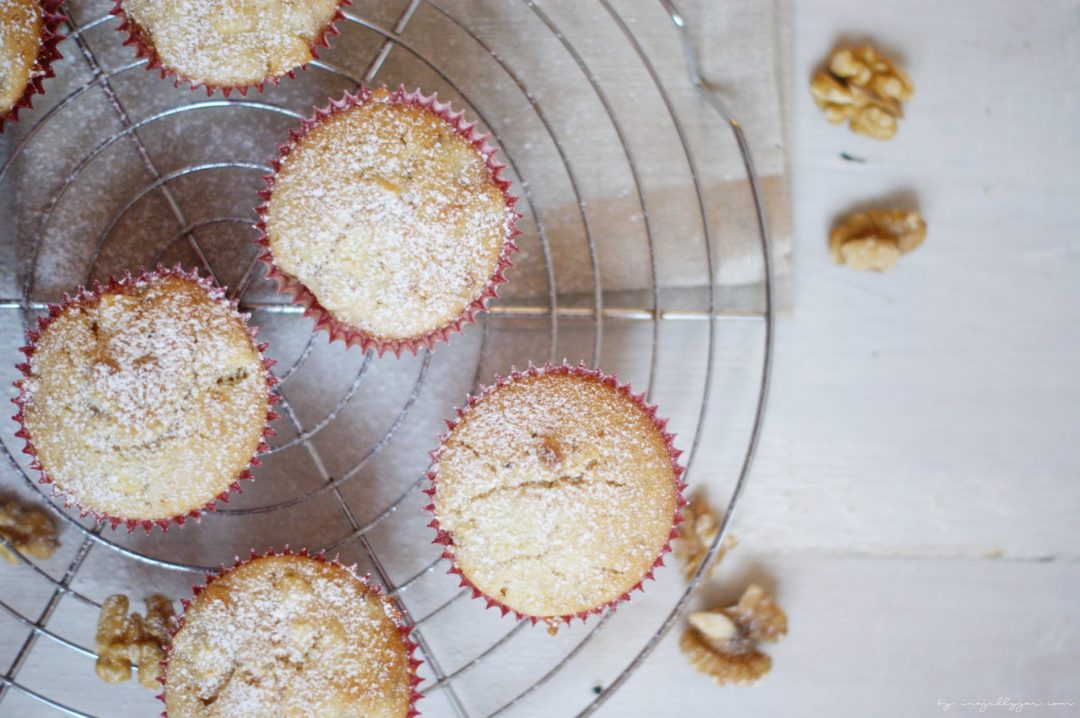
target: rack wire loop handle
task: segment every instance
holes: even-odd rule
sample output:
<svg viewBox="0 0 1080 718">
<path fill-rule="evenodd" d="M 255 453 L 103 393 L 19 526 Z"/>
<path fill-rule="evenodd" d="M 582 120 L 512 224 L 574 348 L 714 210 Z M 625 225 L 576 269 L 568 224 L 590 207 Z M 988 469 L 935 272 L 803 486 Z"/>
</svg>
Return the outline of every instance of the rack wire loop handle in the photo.
<svg viewBox="0 0 1080 718">
<path fill-rule="evenodd" d="M 727 534 L 739 500 L 745 488 L 761 434 L 770 386 L 774 329 L 773 293 L 769 235 L 762 192 L 749 145 L 741 125 L 714 88 L 709 85 L 701 74 L 701 67 L 684 18 L 672 0 L 659 0 L 675 26 L 685 59 L 690 80 L 712 107 L 729 126 L 739 146 L 754 202 L 759 241 L 762 257 L 764 293 L 764 343 L 758 395 L 751 433 L 738 477 L 715 538 L 684 593 L 657 631 L 637 655 L 609 685 L 605 687 L 589 706 L 578 714 L 578 718 L 590 716 L 620 688 L 648 657 L 681 617 L 698 585 L 717 554 Z"/>
</svg>

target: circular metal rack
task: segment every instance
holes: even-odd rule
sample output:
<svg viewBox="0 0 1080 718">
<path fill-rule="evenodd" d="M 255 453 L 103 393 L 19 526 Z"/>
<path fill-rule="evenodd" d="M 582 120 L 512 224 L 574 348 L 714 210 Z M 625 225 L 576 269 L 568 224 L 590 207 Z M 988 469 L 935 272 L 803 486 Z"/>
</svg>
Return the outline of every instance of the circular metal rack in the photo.
<svg viewBox="0 0 1080 718">
<path fill-rule="evenodd" d="M 653 400 L 658 385 L 680 383 L 670 357 L 690 355 L 700 370 L 675 420 L 693 485 L 723 321 L 715 274 L 719 251 L 696 146 L 665 82 L 697 88 L 706 123 L 729 131 L 756 232 L 750 244 L 765 272 L 759 307 L 739 320 L 754 323 L 752 358 L 737 379 L 754 390 L 733 467 L 717 551 L 745 483 L 763 419 L 772 350 L 772 295 L 766 226 L 758 182 L 741 126 L 702 77 L 683 17 L 669 0 L 658 2 L 685 57 L 687 73 L 663 78 L 640 35 L 611 0 L 598 0 L 587 11 L 590 21 L 621 42 L 652 94 L 652 124 L 661 126 L 688 188 L 679 199 L 692 208 L 694 265 L 703 273 L 697 306 L 665 307 L 665 252 L 657 240 L 662 202 L 626 108 L 592 53 L 551 8 L 532 0 L 519 2 L 539 64 L 529 64 L 449 0 L 413 0 L 367 12 L 359 0 L 347 11 L 334 47 L 299 77 L 263 94 L 206 97 L 172 88 L 120 51 L 115 19 L 75 0 L 67 2 L 66 81 L 49 80 L 47 102 L 15 128 L 0 173 L 0 192 L 14 192 L 11 215 L 17 252 L 16 295 L 0 301 L 8 338 L 20 335 L 66 288 L 130 268 L 179 261 L 210 275 L 229 290 L 270 342 L 281 400 L 277 435 L 250 490 L 196 525 L 152 535 L 116 533 L 48 501 L 64 531 L 66 553 L 44 562 L 17 555 L 33 595 L 11 596 L 0 581 L 0 626 L 19 626 L 25 633 L 10 658 L 0 657 L 0 715 L 14 700 L 46 715 L 114 715 L 126 705 L 141 716 L 148 701 L 135 687 L 90 692 L 38 677 L 65 660 L 93 661 L 92 626 L 104 595 L 161 588 L 179 597 L 206 572 L 251 547 L 305 546 L 356 561 L 398 601 L 421 647 L 425 715 L 485 716 L 526 714 L 532 696 L 578 672 L 601 684 L 567 706 L 544 705 L 542 713 L 590 715 L 621 686 L 675 623 L 701 577 L 623 608 L 644 628 L 602 631 L 616 620 L 613 611 L 562 631 L 555 639 L 487 610 L 446 575 L 420 508 L 425 459 L 438 423 L 467 392 L 518 362 L 570 359 L 629 372 Z M 388 79 L 395 61 L 399 78 L 419 77 L 490 131 L 520 197 L 522 252 L 502 300 L 478 323 L 448 345 L 396 359 L 330 345 L 295 308 L 276 295 L 254 259 L 251 209 L 274 146 L 320 97 Z M 634 293 L 614 279 L 599 238 L 614 220 L 593 202 L 588 162 L 552 104 L 551 71 L 584 86 L 617 168 L 624 185 L 624 219 L 638 228 L 646 280 Z M 40 491 L 11 430 L 2 433 L 6 464 L 0 489 Z M 521 114 L 505 116 L 470 78 L 477 74 Z M 669 347 L 668 326 L 694 326 L 677 347 Z M 446 65 L 455 56 L 472 71 Z M 559 262 L 573 252 L 569 274 Z M 520 272 L 525 291 L 512 294 Z"/>
</svg>

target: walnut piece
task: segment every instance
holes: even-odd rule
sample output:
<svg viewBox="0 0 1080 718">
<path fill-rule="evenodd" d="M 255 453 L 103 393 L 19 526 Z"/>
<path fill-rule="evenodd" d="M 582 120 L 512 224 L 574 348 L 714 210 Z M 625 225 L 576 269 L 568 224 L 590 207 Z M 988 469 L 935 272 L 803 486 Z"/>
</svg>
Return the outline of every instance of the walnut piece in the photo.
<svg viewBox="0 0 1080 718">
<path fill-rule="evenodd" d="M 146 617 L 136 613 L 128 614 L 129 602 L 126 595 L 112 595 L 103 602 L 98 622 L 95 643 L 98 656 L 95 668 L 99 678 L 108 683 L 120 683 L 130 679 L 133 664 L 138 666 L 138 681 L 145 688 L 156 689 L 160 687 L 161 663 L 165 657 L 165 648 L 171 641 L 171 626 L 175 615 L 171 601 L 163 596 L 155 594 L 146 599 Z"/>
<path fill-rule="evenodd" d="M 751 641 L 759 641 L 778 642 L 786 636 L 788 628 L 787 615 L 765 592 L 763 588 L 756 584 L 751 584 L 744 592 L 739 602 L 735 606 L 719 610 L 738 626 L 741 636 Z"/>
<path fill-rule="evenodd" d="M 43 508 L 36 506 L 26 506 L 13 498 L 0 502 L 0 534 L 21 554 L 44 560 L 49 558 L 59 546 L 56 524 Z M 0 555 L 10 563 L 18 563 L 18 558 L 6 547 L 0 544 Z"/>
<path fill-rule="evenodd" d="M 693 613 L 688 616 L 689 627 L 681 637 L 680 646 L 690 662 L 697 670 L 710 676 L 718 685 L 754 683 L 768 673 L 772 664 L 771 658 L 756 647 L 759 641 L 779 642 L 787 635 L 787 617 L 777 604 L 756 584 L 751 584 L 735 606 Z"/>
<path fill-rule="evenodd" d="M 878 209 L 852 214 L 831 231 L 829 241 L 830 253 L 837 264 L 845 264 L 854 269 L 862 271 L 870 270 L 884 272 L 892 269 L 901 255 L 911 252 L 924 242 L 926 235 L 926 223 L 918 212 L 912 211 Z"/>
<path fill-rule="evenodd" d="M 719 530 L 719 523 L 704 494 L 700 492 L 693 495 L 683 510 L 683 521 L 678 528 L 678 539 L 673 546 L 673 551 L 683 564 L 684 576 L 688 582 L 700 565 Z M 705 578 L 711 576 L 716 566 L 725 555 L 729 551 L 737 545 L 737 539 L 729 533 L 705 573 Z"/>
<path fill-rule="evenodd" d="M 811 80 L 810 87 L 813 98 L 828 120 L 833 123 L 848 121 L 852 131 L 877 139 L 886 140 L 892 138 L 897 131 L 898 121 L 903 115 L 901 102 L 911 99 L 914 93 L 914 85 L 908 76 L 871 46 L 840 48 L 832 54 L 827 69 L 820 72 Z"/>
</svg>

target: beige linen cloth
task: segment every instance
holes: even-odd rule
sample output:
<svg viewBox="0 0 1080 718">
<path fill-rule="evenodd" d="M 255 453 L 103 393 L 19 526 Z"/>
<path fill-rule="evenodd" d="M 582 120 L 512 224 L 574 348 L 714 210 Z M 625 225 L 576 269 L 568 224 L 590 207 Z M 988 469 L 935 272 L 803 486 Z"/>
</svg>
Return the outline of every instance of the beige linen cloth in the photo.
<svg viewBox="0 0 1080 718">
<path fill-rule="evenodd" d="M 481 35 L 527 91 L 535 106 L 523 100 L 521 87 L 467 39 L 448 31 L 445 16 L 418 10 L 403 38 L 432 53 L 479 105 L 500 108 L 489 120 L 529 186 L 549 244 L 559 297 L 580 295 L 586 305 L 593 287 L 595 260 L 607 303 L 649 304 L 649 287 L 659 285 L 663 307 L 698 310 L 706 299 L 688 289 L 708 285 L 703 223 L 688 156 L 692 158 L 712 236 L 718 309 L 729 312 L 760 312 L 762 267 L 755 215 L 741 159 L 731 132 L 691 85 L 676 30 L 658 0 L 522 3 L 499 0 L 439 3 Z M 788 43 L 783 6 L 772 0 L 723 3 L 707 0 L 684 0 L 680 5 L 705 73 L 746 129 L 760 177 L 770 224 L 777 304 L 785 307 L 790 297 L 791 237 L 781 85 Z M 506 295 L 512 300 L 542 297 L 547 278 L 528 238 L 522 243 L 525 259 Z M 529 235 L 538 228 L 527 217 L 524 224 Z"/>
<path fill-rule="evenodd" d="M 720 311 L 755 312 L 761 309 L 762 262 L 753 207 L 740 155 L 731 132 L 691 85 L 676 30 L 658 0 L 523 3 L 475 1 L 440 4 L 480 33 L 524 85 L 545 116 L 542 122 L 501 70 L 446 29 L 445 18 L 418 11 L 404 37 L 434 52 L 447 67 L 460 67 L 461 84 L 499 108 L 501 123 L 489 118 L 530 186 L 549 242 L 559 296 L 592 291 L 594 258 L 608 301 L 648 304 L 648 292 L 619 294 L 652 286 L 651 262 L 664 306 L 699 310 L 704 299 L 682 290 L 707 285 L 703 223 L 687 155 L 691 156 L 709 221 Z M 782 96 L 788 44 L 784 6 L 775 0 L 722 3 L 709 0 L 685 0 L 679 4 L 706 76 L 745 127 L 760 176 L 770 228 L 777 304 L 783 308 L 790 298 L 791 236 Z M 535 247 L 525 240 L 526 263 L 514 276 L 510 298 L 543 295 L 542 262 L 531 262 Z M 594 240 L 594 257 L 587 253 L 589 234 Z M 583 195 L 587 227 L 576 195 Z M 655 240 L 651 257 L 647 235 Z"/>
<path fill-rule="evenodd" d="M 437 92 L 493 133 L 521 201 L 521 251 L 503 302 L 544 309 L 555 295 L 561 308 L 595 309 L 597 284 L 605 307 L 649 308 L 656 298 L 662 309 L 700 311 L 707 308 L 708 265 L 704 229 L 711 234 L 717 310 L 735 313 L 760 312 L 762 267 L 754 210 L 740 156 L 731 131 L 691 85 L 675 28 L 658 0 L 434 0 L 413 5 L 405 0 L 355 0 L 324 63 L 248 99 L 304 115 L 364 80 Z M 224 283 L 238 282 L 249 260 L 248 227 L 213 219 L 251 216 L 260 184 L 257 168 L 187 171 L 190 167 L 226 163 L 266 163 L 296 119 L 267 109 L 208 107 L 169 115 L 172 109 L 206 101 L 204 93 L 181 90 L 140 68 L 124 69 L 134 58 L 105 14 L 99 2 L 73 0 L 64 6 L 85 31 L 81 39 L 110 78 L 110 89 L 132 122 L 153 118 L 79 168 L 80 159 L 122 130 L 122 120 L 100 82 L 75 98 L 29 143 L 3 184 L 8 206 L 0 219 L 3 296 L 17 295 L 30 262 L 33 236 L 41 241 L 34 274 L 35 299 L 51 300 L 81 281 L 161 259 L 196 265 L 181 234 L 192 225 Z M 705 73 L 746 129 L 762 183 L 771 233 L 777 304 L 789 297 L 791 240 L 779 71 L 788 51 L 777 0 L 683 0 L 680 4 Z M 0 140 L 12 148 L 50 107 L 91 80 L 93 70 L 74 40 L 68 40 L 45 98 Z M 178 218 L 161 190 L 145 191 L 160 176 L 176 176 L 164 182 L 183 217 Z M 248 301 L 281 300 L 264 283 L 256 283 Z M 77 173 L 43 224 L 39 220 L 72 171 Z M 380 65 L 372 62 L 390 37 L 400 40 Z"/>
</svg>

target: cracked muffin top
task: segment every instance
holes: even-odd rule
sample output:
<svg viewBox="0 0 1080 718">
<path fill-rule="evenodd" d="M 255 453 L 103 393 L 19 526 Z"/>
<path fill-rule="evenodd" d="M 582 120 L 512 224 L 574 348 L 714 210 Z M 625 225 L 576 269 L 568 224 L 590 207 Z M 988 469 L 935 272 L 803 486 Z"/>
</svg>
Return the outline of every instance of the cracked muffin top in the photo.
<svg viewBox="0 0 1080 718">
<path fill-rule="evenodd" d="M 400 628 L 401 617 L 390 599 L 383 597 L 346 567 L 305 556 L 281 555 L 253 559 L 212 580 L 187 607 L 181 626 L 174 638 L 165 676 L 165 704 L 169 718 L 406 718 L 413 703 L 411 649 Z"/>
<path fill-rule="evenodd" d="M 29 357 L 23 409 L 25 427 L 44 474 L 79 505 L 100 515 L 127 520 L 165 520 L 201 508 L 228 489 L 247 468 L 262 440 L 269 408 L 268 372 L 240 314 L 200 283 L 183 275 L 158 273 L 112 286 L 100 294 L 84 296 L 66 305 L 45 325 Z"/>
<path fill-rule="evenodd" d="M 677 507 L 678 482 L 667 434 L 642 402 L 612 380 L 565 366 L 518 375 L 471 402 L 444 441 L 432 470 L 434 484 L 433 509 L 450 553 L 464 577 L 489 598 L 521 614 L 548 619 L 586 612 L 620 599 L 643 579 L 667 544 Z"/>
<path fill-rule="evenodd" d="M 280 77 L 310 62 L 313 58 L 313 50 L 332 22 L 339 8 L 338 0 L 122 0 L 122 9 L 133 25 L 133 31 L 143 44 L 150 48 L 165 67 L 191 82 L 216 87 L 240 87 L 258 84 L 272 78 Z"/>
</svg>

